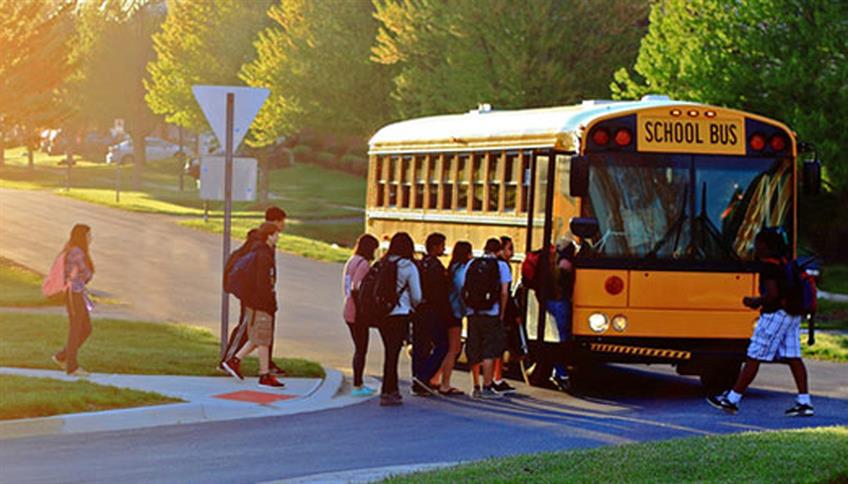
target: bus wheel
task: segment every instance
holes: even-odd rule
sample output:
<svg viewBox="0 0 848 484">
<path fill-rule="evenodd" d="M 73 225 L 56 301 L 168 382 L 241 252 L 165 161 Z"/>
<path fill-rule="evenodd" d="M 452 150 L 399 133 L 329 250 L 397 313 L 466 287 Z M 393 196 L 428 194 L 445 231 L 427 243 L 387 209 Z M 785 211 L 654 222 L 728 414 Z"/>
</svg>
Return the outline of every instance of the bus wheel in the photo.
<svg viewBox="0 0 848 484">
<path fill-rule="evenodd" d="M 700 375 L 700 380 L 705 391 L 711 395 L 718 394 L 730 389 L 735 383 L 740 372 L 741 362 L 732 362 L 706 369 Z"/>
</svg>

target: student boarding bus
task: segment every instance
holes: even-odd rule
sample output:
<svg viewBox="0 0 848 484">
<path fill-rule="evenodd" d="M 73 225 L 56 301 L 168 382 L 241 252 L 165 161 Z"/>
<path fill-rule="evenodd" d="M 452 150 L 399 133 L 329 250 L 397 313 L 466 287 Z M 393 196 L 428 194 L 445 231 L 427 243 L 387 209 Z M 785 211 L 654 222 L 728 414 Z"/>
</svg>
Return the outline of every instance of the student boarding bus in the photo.
<svg viewBox="0 0 848 484">
<path fill-rule="evenodd" d="M 798 148 L 795 134 L 782 123 L 750 113 L 648 95 L 638 102 L 588 101 L 576 106 L 500 111 L 485 105 L 464 114 L 428 117 L 390 124 L 377 132 L 369 142 L 369 171 L 365 230 L 382 238 L 405 230 L 419 243 L 434 230 L 446 234 L 449 244 L 468 239 L 479 250 L 488 237 L 510 235 L 515 242 L 518 262 L 526 252 L 572 237 L 579 242 L 571 326 L 563 336 L 530 296 L 527 300 L 526 333 L 530 341 L 531 357 L 550 366 L 552 357 L 576 368 L 606 362 L 665 363 L 674 365 L 679 373 L 700 375 L 704 384 L 720 386 L 736 378 L 757 314 L 741 305 L 743 297 L 757 294 L 756 268 L 752 260 L 753 238 L 762 227 L 784 227 L 794 251 L 797 239 Z M 818 162 L 804 164 L 805 179 L 818 180 Z"/>
</svg>

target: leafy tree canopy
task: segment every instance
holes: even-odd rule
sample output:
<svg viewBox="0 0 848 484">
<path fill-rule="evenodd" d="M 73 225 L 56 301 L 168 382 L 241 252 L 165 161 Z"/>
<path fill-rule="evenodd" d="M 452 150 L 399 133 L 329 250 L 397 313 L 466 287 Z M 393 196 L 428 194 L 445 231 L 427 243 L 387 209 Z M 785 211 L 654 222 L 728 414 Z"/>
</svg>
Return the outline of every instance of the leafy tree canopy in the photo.
<svg viewBox="0 0 848 484">
<path fill-rule="evenodd" d="M 147 103 L 154 112 L 164 115 L 167 121 L 197 131 L 208 129 L 207 122 L 191 91 L 192 86 L 198 84 L 221 85 L 240 85 L 238 74 L 242 66 L 256 56 L 252 43 L 258 32 L 271 23 L 266 13 L 272 0 L 252 0 L 248 9 L 243 0 L 175 0 L 168 3 L 168 14 L 160 31 L 155 34 L 153 40 L 157 58 L 147 66 L 151 78 L 145 82 Z"/>
<path fill-rule="evenodd" d="M 376 62 L 397 66 L 393 92 L 396 108 L 402 116 L 409 117 L 454 111 L 464 111 L 483 102 L 491 103 L 497 108 L 517 108 L 575 103 L 580 100 L 608 96 L 608 84 L 615 69 L 635 58 L 640 37 L 646 32 L 648 1 L 608 0 L 537 0 L 531 3 L 502 0 L 451 1 L 447 0 L 381 0 L 377 5 L 377 17 L 381 27 L 372 53 Z"/>
<path fill-rule="evenodd" d="M 616 98 L 636 98 L 648 93 L 666 94 L 677 99 L 697 101 L 751 111 L 782 120 L 798 132 L 800 139 L 815 143 L 831 183 L 843 189 L 848 189 L 848 156 L 843 148 L 848 145 L 848 133 L 842 125 L 848 114 L 848 2 L 836 0 L 751 0 L 744 2 L 721 0 L 663 0 L 654 4 L 651 11 L 649 31 L 643 41 L 633 70 L 620 69 L 611 88 Z"/>
<path fill-rule="evenodd" d="M 369 61 L 370 49 L 377 31 L 377 22 L 373 19 L 374 7 L 369 0 L 281 0 L 268 11 L 274 24 L 262 32 L 255 43 L 257 59 L 244 66 L 240 76 L 250 86 L 270 87 L 271 95 L 255 121 L 251 143 L 258 146 L 270 144 L 278 137 L 291 134 L 306 128 L 342 135 L 369 135 L 391 116 L 389 98 L 391 69 Z"/>
</svg>

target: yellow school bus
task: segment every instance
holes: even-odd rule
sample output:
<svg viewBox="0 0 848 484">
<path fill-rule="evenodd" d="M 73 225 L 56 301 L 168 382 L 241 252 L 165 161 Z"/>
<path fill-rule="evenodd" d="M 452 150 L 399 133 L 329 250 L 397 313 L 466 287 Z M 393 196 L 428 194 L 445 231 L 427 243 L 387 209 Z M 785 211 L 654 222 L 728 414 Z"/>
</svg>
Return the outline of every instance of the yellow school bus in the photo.
<svg viewBox="0 0 848 484">
<path fill-rule="evenodd" d="M 406 230 L 419 245 L 431 231 L 445 233 L 449 244 L 466 239 L 478 250 L 490 236 L 510 235 L 516 243 L 517 261 L 528 251 L 571 238 L 579 242 L 571 327 L 559 335 L 553 321 L 528 298 L 527 333 L 536 356 L 543 353 L 577 368 L 602 362 L 670 363 L 682 374 L 698 374 L 707 384 L 726 384 L 737 372 L 758 313 L 745 308 L 740 300 L 757 292 L 756 268 L 752 260 L 753 238 L 762 227 L 784 227 L 794 249 L 797 232 L 797 144 L 795 134 L 783 123 L 750 113 L 649 95 L 638 102 L 586 101 L 576 106 L 500 111 L 485 105 L 466 113 L 401 121 L 382 128 L 370 139 L 366 230 L 382 238 Z"/>
</svg>

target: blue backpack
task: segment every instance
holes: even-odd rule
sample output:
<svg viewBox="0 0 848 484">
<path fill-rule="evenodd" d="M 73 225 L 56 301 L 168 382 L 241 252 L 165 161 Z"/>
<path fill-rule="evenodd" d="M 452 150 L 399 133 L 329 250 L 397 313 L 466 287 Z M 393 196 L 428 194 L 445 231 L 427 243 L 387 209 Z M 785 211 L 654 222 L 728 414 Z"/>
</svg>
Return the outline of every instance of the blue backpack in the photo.
<svg viewBox="0 0 848 484">
<path fill-rule="evenodd" d="M 224 287 L 225 292 L 232 294 L 241 301 L 245 301 L 246 297 L 253 292 L 254 288 L 255 276 L 253 278 L 256 255 L 256 251 L 250 251 L 245 254 L 237 258 L 230 266 L 225 274 Z"/>
</svg>

